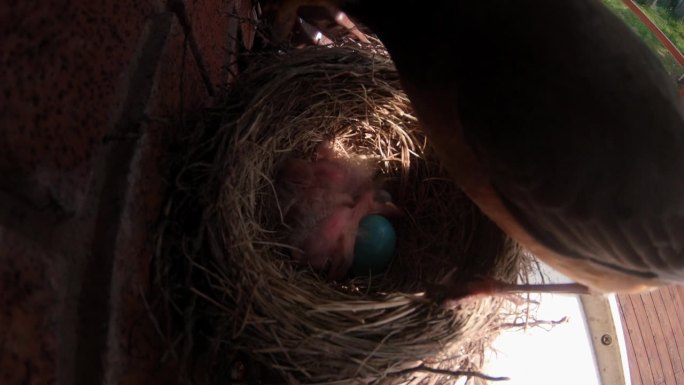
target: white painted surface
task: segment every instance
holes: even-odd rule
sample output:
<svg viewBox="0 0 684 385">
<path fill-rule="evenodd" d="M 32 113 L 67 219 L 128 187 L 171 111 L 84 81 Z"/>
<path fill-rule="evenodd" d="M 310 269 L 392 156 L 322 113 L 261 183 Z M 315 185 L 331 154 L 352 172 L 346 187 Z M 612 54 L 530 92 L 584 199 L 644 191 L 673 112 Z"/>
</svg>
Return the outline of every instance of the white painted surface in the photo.
<svg viewBox="0 0 684 385">
<path fill-rule="evenodd" d="M 620 352 L 622 369 L 624 374 L 625 381 L 625 385 L 631 385 L 631 376 L 629 368 L 628 355 L 627 355 L 625 335 L 620 316 L 619 307 L 616 296 L 612 294 L 609 298 L 612 316 L 615 321 L 616 334 L 617 334 Z"/>
<path fill-rule="evenodd" d="M 592 347 L 588 336 L 580 303 L 577 296 L 543 294 L 541 298 L 541 304 L 537 312 L 537 320 L 558 320 L 568 316 L 568 322 L 554 327 L 550 330 L 545 330 L 540 327 L 536 327 L 525 330 L 506 332 L 496 339 L 492 347 L 495 352 L 490 353 L 484 372 L 490 375 L 511 377 L 505 385 L 574 385 L 578 384 L 589 385 L 600 385 Z"/>
<path fill-rule="evenodd" d="M 577 295 L 543 294 L 536 297 L 541 302 L 536 311 L 536 320 L 557 321 L 567 316 L 568 322 L 551 327 L 535 327 L 524 330 L 515 330 L 504 332 L 493 342 L 492 351 L 487 356 L 484 372 L 489 375 L 510 377 L 509 381 L 500 383 L 507 385 L 601 385 L 594 353 L 581 302 Z M 624 371 L 628 373 L 621 326 L 618 313 L 613 313 L 623 353 L 622 358 Z M 568 279 L 545 267 L 544 272 L 551 282 L 569 282 Z M 611 301 L 611 307 L 616 310 L 614 297 Z M 464 384 L 466 380 L 462 379 L 456 384 Z M 607 385 L 623 385 L 621 384 L 603 384 Z"/>
</svg>

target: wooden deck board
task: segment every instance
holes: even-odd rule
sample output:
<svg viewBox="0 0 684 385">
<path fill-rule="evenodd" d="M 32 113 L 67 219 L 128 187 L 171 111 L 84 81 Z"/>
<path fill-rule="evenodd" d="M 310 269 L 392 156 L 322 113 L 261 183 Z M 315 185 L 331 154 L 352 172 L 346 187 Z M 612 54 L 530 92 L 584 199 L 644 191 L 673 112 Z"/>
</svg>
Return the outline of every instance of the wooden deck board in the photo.
<svg viewBox="0 0 684 385">
<path fill-rule="evenodd" d="M 674 286 L 669 288 L 673 296 L 675 302 L 679 304 L 676 309 L 680 323 L 680 327 L 684 330 L 684 286 Z"/>
<path fill-rule="evenodd" d="M 626 346 L 625 349 L 627 353 L 628 357 L 629 372 L 631 380 L 631 384 L 635 385 L 638 384 L 642 384 L 641 376 L 635 353 L 634 348 L 628 328 L 623 309 L 623 306 L 618 297 L 618 308 L 622 325 L 622 328 L 625 335 L 624 337 Z"/>
<path fill-rule="evenodd" d="M 638 379 L 632 379 L 632 385 L 655 385 L 652 372 L 649 364 L 648 357 L 642 337 L 641 332 L 632 302 L 630 296 L 620 294 L 619 298 L 627 327 L 625 330 L 629 335 L 636 360 L 628 364 L 637 366 L 640 374 Z"/>
<path fill-rule="evenodd" d="M 674 334 L 676 346 L 677 346 L 680 360 L 684 371 L 684 328 L 681 323 L 682 318 L 678 314 L 677 310 L 682 308 L 673 293 L 674 288 L 668 288 L 668 290 L 659 290 L 664 302 L 667 314 Z"/>
<path fill-rule="evenodd" d="M 618 295 L 617 298 L 624 332 L 632 385 L 684 385 L 684 287 L 676 287 L 672 286 L 639 295 Z"/>
<path fill-rule="evenodd" d="M 657 313 L 664 339 L 664 346 L 666 350 L 667 357 L 670 361 L 674 377 L 674 383 L 677 385 L 684 385 L 684 371 L 682 364 L 679 346 L 684 349 L 684 345 L 679 345 L 677 341 L 682 339 L 677 334 L 682 332 L 672 325 L 671 320 L 668 314 L 668 307 L 673 307 L 672 303 L 666 301 L 665 296 L 669 297 L 669 293 L 658 290 L 650 293 Z M 675 326 L 679 326 L 677 322 Z"/>
<path fill-rule="evenodd" d="M 655 342 L 652 329 L 646 314 L 646 310 L 641 295 L 637 295 L 633 296 L 630 296 L 630 298 L 638 324 L 639 331 L 641 335 L 647 355 L 646 359 L 650 367 L 653 378 L 654 384 L 664 384 L 664 376 L 662 367 L 661 367 Z"/>
<path fill-rule="evenodd" d="M 646 318 L 651 329 L 651 333 L 657 353 L 657 358 L 660 364 L 665 384 L 676 384 L 674 372 L 675 373 L 665 337 L 668 331 L 663 330 L 663 324 L 660 320 L 666 318 L 663 314 L 659 314 L 655 308 L 654 292 L 641 293 L 641 298 L 644 305 Z"/>
</svg>

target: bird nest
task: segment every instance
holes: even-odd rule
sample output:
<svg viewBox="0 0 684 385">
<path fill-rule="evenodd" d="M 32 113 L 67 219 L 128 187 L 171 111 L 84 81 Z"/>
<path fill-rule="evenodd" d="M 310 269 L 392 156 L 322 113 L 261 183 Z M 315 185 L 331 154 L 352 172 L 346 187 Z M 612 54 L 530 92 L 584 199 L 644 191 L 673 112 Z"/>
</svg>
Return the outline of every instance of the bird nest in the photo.
<svg viewBox="0 0 684 385">
<path fill-rule="evenodd" d="M 184 142 L 174 189 L 169 202 L 161 238 L 159 275 L 185 338 L 185 362 L 194 362 L 194 381 L 212 383 L 212 375 L 237 381 L 254 375 L 255 364 L 278 374 L 272 382 L 303 383 L 445 383 L 457 375 L 478 375 L 485 347 L 510 312 L 501 298 L 476 298 L 449 309 L 421 294 L 447 279 L 464 281 L 483 275 L 513 282 L 529 263 L 516 247 L 468 200 L 445 173 L 414 116 L 391 60 L 381 46 L 316 48 L 252 55 L 247 69 L 218 106 L 207 111 L 205 117 Z M 311 158 L 318 144 L 329 140 L 338 151 L 368 159 L 376 167 L 383 184 L 406 214 L 395 221 L 398 238 L 396 255 L 386 274 L 331 282 L 318 273 L 293 263 L 276 191 L 278 170 L 289 157 Z M 201 355 L 205 366 L 196 363 Z"/>
</svg>

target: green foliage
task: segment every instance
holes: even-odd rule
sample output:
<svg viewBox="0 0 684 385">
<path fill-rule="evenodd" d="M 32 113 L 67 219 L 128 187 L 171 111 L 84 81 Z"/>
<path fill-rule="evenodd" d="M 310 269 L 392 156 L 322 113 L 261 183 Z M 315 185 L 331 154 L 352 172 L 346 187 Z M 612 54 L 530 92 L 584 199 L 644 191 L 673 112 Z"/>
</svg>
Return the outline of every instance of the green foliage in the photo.
<svg viewBox="0 0 684 385">
<path fill-rule="evenodd" d="M 684 20 L 676 18 L 671 9 L 662 7 L 646 7 L 644 10 L 654 22 L 675 44 L 681 51 L 684 50 Z"/>
<path fill-rule="evenodd" d="M 616 14 L 642 38 L 661 60 L 667 70 L 675 80 L 684 74 L 684 70 L 651 32 L 627 7 L 621 0 L 602 0 L 604 4 Z M 642 8 L 644 11 L 672 42 L 677 46 L 680 51 L 684 52 L 684 21 L 675 17 L 672 13 L 670 9 L 662 7 L 651 7 L 647 6 Z"/>
</svg>

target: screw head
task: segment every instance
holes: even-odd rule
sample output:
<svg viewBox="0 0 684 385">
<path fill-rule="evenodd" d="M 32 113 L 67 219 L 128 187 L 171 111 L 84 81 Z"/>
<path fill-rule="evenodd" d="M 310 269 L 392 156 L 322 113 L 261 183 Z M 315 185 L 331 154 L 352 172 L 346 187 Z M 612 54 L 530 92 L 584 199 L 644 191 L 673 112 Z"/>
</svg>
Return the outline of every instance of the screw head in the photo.
<svg viewBox="0 0 684 385">
<path fill-rule="evenodd" d="M 602 345 L 603 344 L 607 346 L 607 345 L 611 345 L 613 340 L 611 335 L 607 334 L 604 334 L 601 338 Z"/>
</svg>

